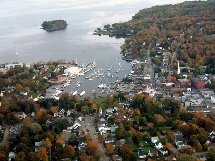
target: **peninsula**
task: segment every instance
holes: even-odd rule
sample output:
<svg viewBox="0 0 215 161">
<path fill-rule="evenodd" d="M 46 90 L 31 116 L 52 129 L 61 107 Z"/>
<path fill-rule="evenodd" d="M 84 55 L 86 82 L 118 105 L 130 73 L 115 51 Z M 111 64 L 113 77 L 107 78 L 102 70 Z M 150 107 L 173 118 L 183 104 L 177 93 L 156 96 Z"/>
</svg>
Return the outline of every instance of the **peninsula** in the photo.
<svg viewBox="0 0 215 161">
<path fill-rule="evenodd" d="M 68 25 L 66 21 L 64 20 L 54 20 L 50 21 L 44 21 L 41 26 L 43 27 L 41 28 L 48 32 L 52 32 L 54 31 L 66 29 L 67 25 Z"/>
</svg>

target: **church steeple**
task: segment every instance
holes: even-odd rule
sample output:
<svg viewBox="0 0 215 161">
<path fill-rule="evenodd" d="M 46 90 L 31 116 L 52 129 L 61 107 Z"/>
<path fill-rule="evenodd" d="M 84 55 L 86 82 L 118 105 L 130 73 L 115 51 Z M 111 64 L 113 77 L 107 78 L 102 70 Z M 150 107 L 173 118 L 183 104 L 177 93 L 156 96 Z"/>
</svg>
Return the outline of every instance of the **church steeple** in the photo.
<svg viewBox="0 0 215 161">
<path fill-rule="evenodd" d="M 177 74 L 180 74 L 181 70 L 180 69 L 179 61 L 177 61 L 178 67 Z"/>
</svg>

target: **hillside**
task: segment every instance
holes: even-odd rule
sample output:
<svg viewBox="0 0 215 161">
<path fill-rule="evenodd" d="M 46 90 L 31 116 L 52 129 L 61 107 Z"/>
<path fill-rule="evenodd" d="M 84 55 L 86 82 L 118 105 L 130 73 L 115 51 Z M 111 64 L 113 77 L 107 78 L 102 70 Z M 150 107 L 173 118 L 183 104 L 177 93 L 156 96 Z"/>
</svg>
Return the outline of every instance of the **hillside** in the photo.
<svg viewBox="0 0 215 161">
<path fill-rule="evenodd" d="M 188 66 L 192 68 L 198 69 L 202 66 L 207 66 L 206 71 L 208 73 L 215 73 L 215 5 L 215 1 L 214 0 L 210 1 L 197 1 L 185 2 L 178 4 L 174 5 L 170 5 L 156 6 L 149 8 L 141 10 L 136 14 L 132 18 L 129 22 L 117 23 L 110 26 L 105 25 L 103 30 L 106 31 L 108 26 L 110 33 L 123 33 L 122 36 L 126 38 L 124 45 L 122 47 L 122 52 L 125 57 L 130 58 L 142 58 L 149 44 L 151 44 L 152 50 L 154 56 L 157 54 L 155 48 L 159 43 L 159 46 L 163 48 L 165 52 L 177 52 L 177 59 L 181 61 L 182 66 Z"/>
</svg>

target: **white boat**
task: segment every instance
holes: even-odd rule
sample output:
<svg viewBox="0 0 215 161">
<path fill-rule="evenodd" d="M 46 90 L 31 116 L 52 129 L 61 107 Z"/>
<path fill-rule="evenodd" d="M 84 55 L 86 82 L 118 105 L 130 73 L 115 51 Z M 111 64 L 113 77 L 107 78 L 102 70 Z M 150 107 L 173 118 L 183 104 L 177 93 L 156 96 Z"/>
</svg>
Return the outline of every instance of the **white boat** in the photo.
<svg viewBox="0 0 215 161">
<path fill-rule="evenodd" d="M 80 87 L 81 83 L 82 82 L 77 82 L 77 88 Z"/>
<path fill-rule="evenodd" d="M 73 92 L 73 96 L 74 96 L 78 93 L 77 92 L 78 91 Z"/>
<path fill-rule="evenodd" d="M 111 71 L 112 67 L 112 66 L 107 70 L 110 71 Z"/>
<path fill-rule="evenodd" d="M 107 85 L 103 83 L 99 85 L 98 88 L 104 89 L 108 86 Z"/>
<path fill-rule="evenodd" d="M 84 91 L 83 90 L 80 94 L 80 96 L 82 96 L 87 92 Z"/>
</svg>

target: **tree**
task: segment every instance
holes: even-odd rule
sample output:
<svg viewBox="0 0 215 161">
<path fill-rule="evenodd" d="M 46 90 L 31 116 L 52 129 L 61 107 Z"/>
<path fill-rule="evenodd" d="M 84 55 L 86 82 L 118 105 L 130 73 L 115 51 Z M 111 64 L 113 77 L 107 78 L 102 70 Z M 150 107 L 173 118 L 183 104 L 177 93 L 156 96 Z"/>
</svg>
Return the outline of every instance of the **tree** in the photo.
<svg viewBox="0 0 215 161">
<path fill-rule="evenodd" d="M 76 145 L 77 141 L 77 137 L 75 133 L 72 133 L 68 141 L 70 143 L 68 144 Z"/>
<path fill-rule="evenodd" d="M 93 141 L 89 141 L 87 144 L 87 147 L 89 150 L 91 154 L 96 154 L 98 151 L 99 146 L 97 142 L 95 140 L 91 140 Z"/>
<path fill-rule="evenodd" d="M 43 142 L 43 144 L 48 151 L 51 147 L 52 145 L 52 144 L 49 138 L 47 137 Z"/>
<path fill-rule="evenodd" d="M 106 143 L 106 153 L 109 155 L 114 153 L 114 150 L 115 148 L 112 143 L 108 143 L 107 145 Z"/>
<path fill-rule="evenodd" d="M 75 150 L 73 146 L 69 145 L 66 146 L 66 151 L 67 155 L 69 158 L 73 158 L 75 155 Z"/>
<path fill-rule="evenodd" d="M 50 109 L 53 114 L 58 112 L 58 107 L 54 106 L 52 106 L 51 109 Z"/>
<path fill-rule="evenodd" d="M 177 159 L 177 161 L 196 161 L 194 157 L 190 155 L 181 154 Z"/>
<path fill-rule="evenodd" d="M 123 154 L 124 157 L 129 156 L 127 155 L 131 154 L 132 151 L 128 144 L 124 144 L 120 146 L 120 153 Z"/>
<path fill-rule="evenodd" d="M 6 159 L 6 155 L 4 151 L 0 151 L 0 161 L 5 161 Z"/>
<path fill-rule="evenodd" d="M 33 152 L 29 152 L 28 155 L 29 160 L 32 161 L 36 161 L 40 160 L 39 155 L 38 157 L 37 153 Z"/>
<path fill-rule="evenodd" d="M 47 152 L 45 147 L 41 147 L 39 150 L 38 154 L 42 160 L 43 161 L 48 161 L 48 157 Z"/>
<path fill-rule="evenodd" d="M 165 120 L 162 115 L 158 114 L 155 114 L 154 117 L 156 123 L 161 123 L 165 121 Z"/>
<path fill-rule="evenodd" d="M 215 159 L 215 148 L 211 148 L 207 153 L 206 155 L 207 161 L 214 161 Z"/>
<path fill-rule="evenodd" d="M 81 153 L 80 156 L 80 161 L 90 161 L 90 156 L 89 156 L 85 153 Z"/>
</svg>

